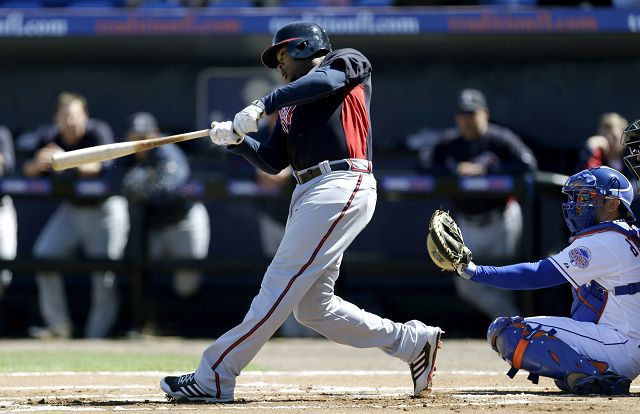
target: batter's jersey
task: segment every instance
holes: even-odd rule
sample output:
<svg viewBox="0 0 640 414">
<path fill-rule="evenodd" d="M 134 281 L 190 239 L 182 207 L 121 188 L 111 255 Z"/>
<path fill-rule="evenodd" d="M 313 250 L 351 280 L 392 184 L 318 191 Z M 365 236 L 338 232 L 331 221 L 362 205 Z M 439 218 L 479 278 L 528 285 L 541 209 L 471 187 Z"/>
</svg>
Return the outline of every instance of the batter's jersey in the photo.
<svg viewBox="0 0 640 414">
<path fill-rule="evenodd" d="M 238 146 L 229 146 L 230 150 L 244 156 L 255 166 L 269 173 L 276 173 L 290 165 L 296 170 L 302 170 L 318 164 L 323 161 L 350 158 L 371 160 L 372 156 L 370 112 L 371 84 L 371 65 L 365 56 L 353 49 L 340 49 L 329 53 L 319 65 L 304 76 L 276 90 L 262 99 L 267 114 L 278 111 L 279 115 L 269 140 L 263 144 L 249 137 Z"/>
<path fill-rule="evenodd" d="M 637 239 L 629 235 L 629 231 L 637 232 L 638 228 L 623 221 L 616 221 L 604 226 L 596 226 L 583 232 L 564 250 L 550 258 L 553 264 L 574 288 L 578 289 L 582 285 L 589 284 L 594 281 L 601 285 L 606 291 L 605 298 L 605 305 L 598 323 L 608 325 L 632 338 L 640 339 L 640 292 L 635 294 L 616 294 L 616 287 L 621 287 L 640 282 L 640 248 L 637 244 Z"/>
</svg>

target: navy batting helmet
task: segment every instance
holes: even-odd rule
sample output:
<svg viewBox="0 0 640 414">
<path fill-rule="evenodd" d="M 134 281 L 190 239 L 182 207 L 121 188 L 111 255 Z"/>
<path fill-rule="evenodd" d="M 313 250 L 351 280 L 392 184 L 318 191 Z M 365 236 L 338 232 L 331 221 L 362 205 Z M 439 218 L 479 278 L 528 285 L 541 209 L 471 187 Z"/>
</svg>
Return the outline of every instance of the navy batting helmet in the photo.
<svg viewBox="0 0 640 414">
<path fill-rule="evenodd" d="M 264 65 L 270 68 L 276 68 L 278 64 L 276 53 L 279 47 L 285 45 L 288 54 L 295 59 L 307 59 L 323 51 L 327 53 L 331 51 L 331 45 L 327 34 L 321 27 L 314 23 L 306 21 L 300 21 L 285 25 L 276 32 L 273 38 L 272 45 L 263 52 L 261 58 Z"/>
<path fill-rule="evenodd" d="M 606 166 L 602 166 L 582 171 L 568 178 L 561 191 L 568 196 L 567 202 L 562 204 L 563 212 L 567 226 L 573 235 L 587 227 L 596 224 L 596 209 L 602 206 L 606 198 L 619 199 L 626 212 L 626 220 L 630 222 L 636 219 L 630 205 L 634 199 L 634 192 L 630 181 L 621 173 L 616 170 Z"/>
</svg>

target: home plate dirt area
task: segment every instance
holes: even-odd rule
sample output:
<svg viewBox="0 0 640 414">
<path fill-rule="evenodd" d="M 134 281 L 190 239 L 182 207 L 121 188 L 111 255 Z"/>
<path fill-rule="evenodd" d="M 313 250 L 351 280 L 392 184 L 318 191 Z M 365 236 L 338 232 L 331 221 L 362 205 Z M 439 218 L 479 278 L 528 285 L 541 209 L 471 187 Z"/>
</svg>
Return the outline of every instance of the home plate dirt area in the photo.
<svg viewBox="0 0 640 414">
<path fill-rule="evenodd" d="M 168 374 L 182 374 L 186 372 L 161 371 L 86 371 L 74 370 L 55 372 L 0 372 L 0 412 L 138 412 L 161 411 L 181 412 L 304 413 L 372 413 L 391 412 L 468 413 L 482 410 L 493 413 L 572 412 L 608 412 L 612 413 L 637 412 L 640 401 L 640 385 L 632 384 L 630 397 L 589 396 L 583 397 L 561 394 L 552 381 L 543 379 L 536 385 L 526 380 L 527 373 L 521 372 L 512 380 L 505 375 L 509 365 L 498 357 L 483 340 L 448 340 L 444 337 L 444 347 L 438 352 L 437 369 L 432 392 L 424 398 L 411 398 L 412 385 L 407 365 L 374 349 L 355 349 L 320 339 L 273 339 L 263 348 L 248 371 L 243 372 L 238 379 L 234 402 L 223 404 L 169 402 L 158 386 L 161 377 Z M 35 353 L 56 348 L 69 351 L 93 349 L 118 353 L 135 351 L 200 355 L 209 341 L 160 338 L 148 338 L 143 340 L 87 341 L 81 340 L 44 342 L 21 340 L 0 340 L 0 352 L 11 349 L 29 350 Z"/>
</svg>

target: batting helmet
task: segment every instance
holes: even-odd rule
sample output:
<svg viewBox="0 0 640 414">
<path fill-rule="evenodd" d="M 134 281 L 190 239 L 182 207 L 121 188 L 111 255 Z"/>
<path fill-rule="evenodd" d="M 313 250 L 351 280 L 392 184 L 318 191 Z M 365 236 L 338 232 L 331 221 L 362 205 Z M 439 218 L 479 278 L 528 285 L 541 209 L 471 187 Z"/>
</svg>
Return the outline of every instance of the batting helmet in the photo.
<svg viewBox="0 0 640 414">
<path fill-rule="evenodd" d="M 640 179 L 640 120 L 636 120 L 625 128 L 621 138 L 622 144 L 627 148 L 625 157 L 624 155 L 624 160 L 627 165 L 635 174 Z"/>
<path fill-rule="evenodd" d="M 327 34 L 321 27 L 314 23 L 306 21 L 300 21 L 285 25 L 276 32 L 273 38 L 272 45 L 263 52 L 261 58 L 264 65 L 270 68 L 276 68 L 278 64 L 276 53 L 279 47 L 285 45 L 288 54 L 295 59 L 307 59 L 323 51 L 327 53 L 331 51 L 331 45 Z"/>
<path fill-rule="evenodd" d="M 606 198 L 618 199 L 627 212 L 625 219 L 629 221 L 635 221 L 635 216 L 631 209 L 631 204 L 634 198 L 634 192 L 631 183 L 623 174 L 612 168 L 603 166 L 582 171 L 568 178 L 561 191 L 568 196 L 567 202 L 562 204 L 563 213 L 568 227 L 572 234 L 576 233 L 595 224 L 596 209 L 602 207 Z"/>
</svg>

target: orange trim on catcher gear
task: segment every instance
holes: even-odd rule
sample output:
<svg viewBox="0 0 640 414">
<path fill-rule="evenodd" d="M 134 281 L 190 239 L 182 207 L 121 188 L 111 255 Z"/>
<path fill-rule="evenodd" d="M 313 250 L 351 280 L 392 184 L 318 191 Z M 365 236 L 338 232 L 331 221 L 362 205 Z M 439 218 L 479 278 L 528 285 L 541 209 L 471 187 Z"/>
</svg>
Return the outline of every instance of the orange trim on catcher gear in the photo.
<svg viewBox="0 0 640 414">
<path fill-rule="evenodd" d="M 600 373 L 602 373 L 606 372 L 609 367 L 609 366 L 606 362 L 598 361 L 589 361 L 590 363 L 598 369 Z"/>
<path fill-rule="evenodd" d="M 525 351 L 529 343 L 530 342 L 526 339 L 522 338 L 517 345 L 513 355 L 512 366 L 517 369 L 521 369 L 522 359 Z"/>
</svg>

